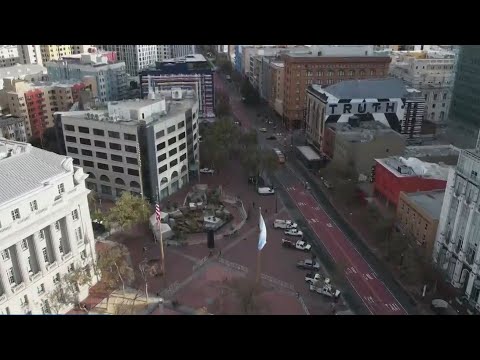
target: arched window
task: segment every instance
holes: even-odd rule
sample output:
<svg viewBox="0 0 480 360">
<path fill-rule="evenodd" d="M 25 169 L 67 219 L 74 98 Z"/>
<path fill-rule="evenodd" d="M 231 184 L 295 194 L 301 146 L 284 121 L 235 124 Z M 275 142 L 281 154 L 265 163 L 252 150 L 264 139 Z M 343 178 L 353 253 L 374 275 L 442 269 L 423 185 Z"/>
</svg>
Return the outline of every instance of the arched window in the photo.
<svg viewBox="0 0 480 360">
<path fill-rule="evenodd" d="M 96 178 L 93 173 L 86 173 L 89 175 L 88 179 L 96 179 Z"/>
<path fill-rule="evenodd" d="M 431 120 L 434 121 L 435 121 L 435 114 L 433 111 L 431 114 Z"/>
<path fill-rule="evenodd" d="M 187 169 L 186 165 L 183 165 L 181 169 L 181 173 L 183 173 L 187 171 Z"/>
<path fill-rule="evenodd" d="M 163 179 L 162 177 L 161 183 L 162 185 L 169 182 L 168 181 L 168 180 L 165 176 Z"/>
<path fill-rule="evenodd" d="M 109 178 L 105 175 L 101 175 L 100 180 L 106 182 L 110 182 Z"/>
<path fill-rule="evenodd" d="M 176 171 L 175 170 L 172 174 L 171 178 L 172 176 L 172 180 L 173 179 L 178 177 L 178 172 Z"/>
<path fill-rule="evenodd" d="M 139 183 L 135 181 L 131 181 L 130 183 L 130 187 L 139 188 L 140 188 L 140 187 Z"/>
<path fill-rule="evenodd" d="M 343 77 L 345 75 L 345 71 L 343 70 L 339 70 L 338 72 L 338 76 Z"/>
<path fill-rule="evenodd" d="M 354 76 L 355 74 L 355 70 L 349 70 L 349 76 Z"/>
<path fill-rule="evenodd" d="M 120 178 L 116 178 L 115 181 L 115 183 L 121 185 L 125 185 L 125 184 L 124 180 Z"/>
<path fill-rule="evenodd" d="M 360 71 L 360 76 L 365 76 L 365 71 L 363 70 Z"/>
</svg>

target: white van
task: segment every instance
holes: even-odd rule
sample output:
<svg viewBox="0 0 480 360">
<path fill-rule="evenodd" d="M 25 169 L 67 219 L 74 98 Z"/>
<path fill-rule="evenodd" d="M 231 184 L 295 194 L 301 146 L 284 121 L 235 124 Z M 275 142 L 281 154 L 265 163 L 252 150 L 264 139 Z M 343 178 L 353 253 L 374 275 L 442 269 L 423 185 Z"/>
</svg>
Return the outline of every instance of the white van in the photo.
<svg viewBox="0 0 480 360">
<path fill-rule="evenodd" d="M 268 187 L 259 187 L 258 190 L 258 194 L 263 195 L 273 195 L 275 192 L 276 191 L 272 188 Z"/>
</svg>

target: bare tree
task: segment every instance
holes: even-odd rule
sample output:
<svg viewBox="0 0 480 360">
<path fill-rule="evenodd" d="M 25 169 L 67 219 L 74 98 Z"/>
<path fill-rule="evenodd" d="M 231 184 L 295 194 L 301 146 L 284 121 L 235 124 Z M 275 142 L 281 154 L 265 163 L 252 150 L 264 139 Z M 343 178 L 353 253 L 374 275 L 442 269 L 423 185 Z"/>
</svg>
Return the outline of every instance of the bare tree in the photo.
<svg viewBox="0 0 480 360">
<path fill-rule="evenodd" d="M 264 313 L 267 311 L 268 306 L 260 297 L 263 290 L 253 279 L 247 278 L 234 278 L 230 280 L 224 280 L 219 287 L 222 291 L 222 293 L 218 301 L 220 311 L 223 311 L 223 305 L 226 297 L 230 295 L 238 302 L 240 309 L 240 313 L 246 315 L 252 315 Z"/>
</svg>

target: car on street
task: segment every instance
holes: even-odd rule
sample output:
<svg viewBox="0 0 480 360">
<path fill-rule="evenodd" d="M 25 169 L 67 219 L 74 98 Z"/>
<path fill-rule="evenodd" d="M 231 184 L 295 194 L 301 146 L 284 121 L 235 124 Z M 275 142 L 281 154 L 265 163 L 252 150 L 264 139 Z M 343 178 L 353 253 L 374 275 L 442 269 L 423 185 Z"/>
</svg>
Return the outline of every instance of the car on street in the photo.
<svg viewBox="0 0 480 360">
<path fill-rule="evenodd" d="M 231 82 L 231 76 L 230 75 L 226 75 L 226 80 L 230 82 Z"/>
<path fill-rule="evenodd" d="M 277 140 L 276 136 L 272 135 L 269 136 L 265 139 L 270 140 Z"/>
<path fill-rule="evenodd" d="M 246 98 L 244 97 L 242 97 L 241 100 L 244 104 L 246 102 Z"/>
<path fill-rule="evenodd" d="M 203 168 L 199 170 L 201 172 L 199 173 L 205 174 L 209 174 L 213 175 L 215 171 L 212 169 L 207 168 Z"/>
<path fill-rule="evenodd" d="M 337 298 L 339 297 L 341 292 L 333 287 L 330 283 L 330 279 L 326 278 L 323 282 L 321 281 L 315 282 L 309 286 L 310 291 L 315 292 L 317 293 L 328 297 Z"/>
<path fill-rule="evenodd" d="M 282 246 L 288 248 L 296 249 L 307 252 L 311 250 L 311 245 L 306 243 L 306 242 L 300 240 L 298 241 L 294 241 L 286 239 L 282 239 Z"/>
<path fill-rule="evenodd" d="M 324 281 L 325 277 L 318 273 L 307 273 L 305 276 L 305 282 L 309 284 L 313 284 L 319 281 Z"/>
<path fill-rule="evenodd" d="M 296 267 L 301 269 L 310 270 L 318 270 L 320 269 L 320 265 L 319 262 L 311 260 L 312 259 L 304 259 L 306 260 L 301 260 L 297 262 Z"/>
<path fill-rule="evenodd" d="M 241 126 L 241 122 L 237 120 L 233 122 L 235 123 L 233 124 L 240 126 Z"/>
<path fill-rule="evenodd" d="M 276 192 L 275 191 L 272 187 L 259 187 L 257 191 L 258 191 L 258 194 L 263 195 L 272 195 Z"/>
<path fill-rule="evenodd" d="M 303 232 L 302 231 L 297 229 L 298 228 L 292 228 L 284 231 L 284 233 L 285 235 L 294 236 L 302 237 L 303 236 Z"/>
<path fill-rule="evenodd" d="M 262 132 L 267 132 L 267 129 L 265 128 L 259 128 L 259 131 Z"/>
<path fill-rule="evenodd" d="M 288 229 L 293 228 L 297 228 L 297 224 L 291 220 L 286 220 L 276 219 L 273 224 L 274 228 Z"/>
</svg>

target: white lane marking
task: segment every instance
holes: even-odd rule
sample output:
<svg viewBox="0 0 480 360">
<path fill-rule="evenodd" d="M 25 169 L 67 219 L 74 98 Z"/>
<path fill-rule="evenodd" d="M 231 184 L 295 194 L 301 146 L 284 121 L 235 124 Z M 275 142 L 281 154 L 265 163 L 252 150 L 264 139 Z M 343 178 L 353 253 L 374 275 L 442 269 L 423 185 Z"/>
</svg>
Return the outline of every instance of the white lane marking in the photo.
<svg viewBox="0 0 480 360">
<path fill-rule="evenodd" d="M 318 219 L 312 218 L 308 220 L 310 223 L 317 223 L 320 221 L 316 220 Z"/>
<path fill-rule="evenodd" d="M 364 299 L 371 304 L 375 304 L 375 301 L 373 297 L 371 296 L 364 296 Z"/>
<path fill-rule="evenodd" d="M 386 303 L 385 306 L 386 307 L 393 311 L 399 311 L 401 310 L 399 306 L 398 308 L 398 305 L 394 303 Z"/>
<path fill-rule="evenodd" d="M 326 223 L 326 226 L 330 228 L 332 228 L 333 227 L 331 223 Z"/>
<path fill-rule="evenodd" d="M 297 205 L 300 206 L 306 206 L 307 204 L 302 202 L 298 202 Z"/>
<path fill-rule="evenodd" d="M 374 280 L 374 278 L 371 274 L 367 273 L 366 275 L 365 273 L 365 278 L 368 280 Z"/>
</svg>

